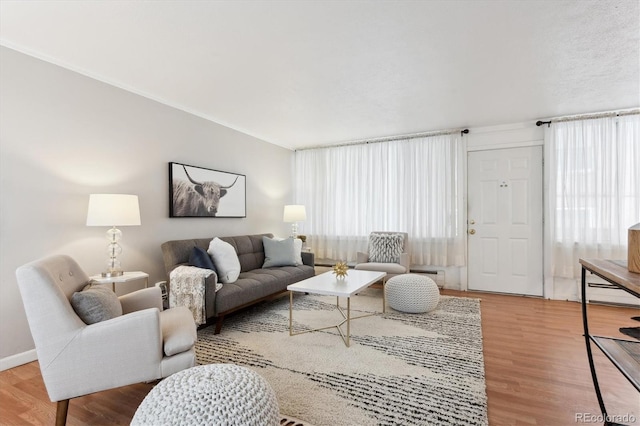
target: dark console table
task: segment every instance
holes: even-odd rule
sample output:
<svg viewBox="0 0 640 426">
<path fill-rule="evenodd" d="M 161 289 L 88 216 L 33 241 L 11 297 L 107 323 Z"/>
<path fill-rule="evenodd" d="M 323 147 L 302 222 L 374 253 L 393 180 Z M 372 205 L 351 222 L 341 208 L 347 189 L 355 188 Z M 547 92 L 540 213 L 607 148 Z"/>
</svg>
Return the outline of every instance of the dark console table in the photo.
<svg viewBox="0 0 640 426">
<path fill-rule="evenodd" d="M 636 389 L 640 392 L 640 341 L 634 341 L 622 339 L 589 335 L 588 324 L 586 290 L 586 272 L 589 271 L 634 296 L 640 298 L 640 274 L 629 272 L 625 261 L 594 259 L 579 259 L 582 266 L 581 285 L 583 326 L 589 364 L 598 402 L 606 425 L 617 425 L 609 420 L 599 386 L 593 359 L 591 343 L 595 344 L 629 381 Z"/>
</svg>

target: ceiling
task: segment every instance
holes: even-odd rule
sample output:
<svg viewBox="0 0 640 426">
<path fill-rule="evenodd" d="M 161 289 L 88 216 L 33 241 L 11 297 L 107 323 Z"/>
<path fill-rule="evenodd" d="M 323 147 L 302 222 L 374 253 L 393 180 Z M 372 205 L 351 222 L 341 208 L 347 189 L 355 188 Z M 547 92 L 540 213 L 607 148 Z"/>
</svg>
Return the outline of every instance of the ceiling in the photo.
<svg viewBox="0 0 640 426">
<path fill-rule="evenodd" d="M 0 1 L 0 44 L 15 49 L 238 130 L 261 139 L 291 149 L 373 138 L 463 127 L 480 127 L 534 121 L 540 118 L 636 107 L 640 105 L 640 4 L 639 0 L 563 1 L 521 0 L 369 1 Z"/>
</svg>

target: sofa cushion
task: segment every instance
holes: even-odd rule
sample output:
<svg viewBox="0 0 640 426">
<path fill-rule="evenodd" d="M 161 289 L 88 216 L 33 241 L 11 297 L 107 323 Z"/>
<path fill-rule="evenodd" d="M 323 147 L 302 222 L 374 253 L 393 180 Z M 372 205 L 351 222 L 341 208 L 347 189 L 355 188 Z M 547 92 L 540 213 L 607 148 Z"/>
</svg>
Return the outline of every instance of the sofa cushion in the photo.
<svg viewBox="0 0 640 426">
<path fill-rule="evenodd" d="M 221 237 L 222 240 L 231 244 L 236 249 L 241 267 L 241 273 L 255 269 L 261 268 L 264 262 L 264 249 L 262 239 L 263 236 L 271 237 L 274 235 L 268 234 L 259 234 L 257 235 L 251 235 L 228 237 Z"/>
<path fill-rule="evenodd" d="M 232 283 L 236 281 L 240 273 L 241 268 L 236 251 L 232 245 L 216 237 L 211 241 L 207 251 L 211 256 L 216 268 L 219 281 L 223 283 Z"/>
<path fill-rule="evenodd" d="M 85 324 L 92 324 L 117 317 L 123 315 L 122 307 L 115 293 L 109 287 L 102 285 L 92 285 L 90 284 L 84 287 L 82 291 L 73 293 L 70 300 L 72 307 Z"/>
<path fill-rule="evenodd" d="M 369 261 L 376 263 L 399 263 L 400 254 L 403 252 L 404 240 L 404 235 L 397 233 L 392 234 L 384 233 L 371 233 L 369 241 Z"/>
<path fill-rule="evenodd" d="M 359 270 L 386 272 L 388 274 L 403 274 L 408 272 L 405 267 L 400 264 L 392 263 L 389 262 L 385 263 L 368 262 L 355 265 L 354 269 Z"/>
<path fill-rule="evenodd" d="M 265 256 L 265 260 L 262 266 L 264 268 L 287 266 L 297 266 L 301 264 L 301 258 L 299 262 L 295 252 L 296 248 L 294 243 L 294 239 L 290 238 L 279 240 L 266 237 L 263 237 L 263 241 Z"/>
<path fill-rule="evenodd" d="M 287 266 L 275 268 L 257 269 L 241 273 L 239 279 L 234 283 L 224 285 L 216 295 L 215 307 L 217 313 L 224 312 L 242 305 L 253 302 L 261 298 L 277 293 L 285 291 L 287 286 L 303 279 L 309 278 L 315 275 L 315 271 L 313 267 L 306 265 L 300 266 Z"/>
</svg>

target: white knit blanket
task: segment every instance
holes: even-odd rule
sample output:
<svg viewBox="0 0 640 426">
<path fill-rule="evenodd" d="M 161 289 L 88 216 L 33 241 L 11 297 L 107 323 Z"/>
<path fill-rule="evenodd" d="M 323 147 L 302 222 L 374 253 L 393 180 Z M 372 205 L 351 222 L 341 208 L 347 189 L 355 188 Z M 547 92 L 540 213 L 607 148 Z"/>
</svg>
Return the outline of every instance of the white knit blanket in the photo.
<svg viewBox="0 0 640 426">
<path fill-rule="evenodd" d="M 178 306 L 185 306 L 191 310 L 196 325 L 200 325 L 206 322 L 205 299 L 205 279 L 211 275 L 214 271 L 206 269 L 189 266 L 177 266 L 170 274 L 169 306 L 172 308 Z M 222 284 L 216 283 L 216 293 L 222 286 Z"/>
</svg>

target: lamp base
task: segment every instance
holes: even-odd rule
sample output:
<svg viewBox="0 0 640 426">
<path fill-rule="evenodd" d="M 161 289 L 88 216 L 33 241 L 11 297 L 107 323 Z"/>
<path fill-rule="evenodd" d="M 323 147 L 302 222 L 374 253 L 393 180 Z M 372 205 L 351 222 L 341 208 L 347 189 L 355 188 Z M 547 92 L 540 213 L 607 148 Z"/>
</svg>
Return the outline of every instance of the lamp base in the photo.
<svg viewBox="0 0 640 426">
<path fill-rule="evenodd" d="M 114 226 L 114 227 L 107 231 L 107 239 L 109 243 L 107 250 L 109 254 L 109 259 L 106 263 L 106 271 L 101 274 L 104 278 L 118 277 L 123 275 L 124 271 L 122 270 L 120 261 L 117 256 L 122 253 L 122 247 L 117 243 L 121 240 L 122 232 Z"/>
</svg>

